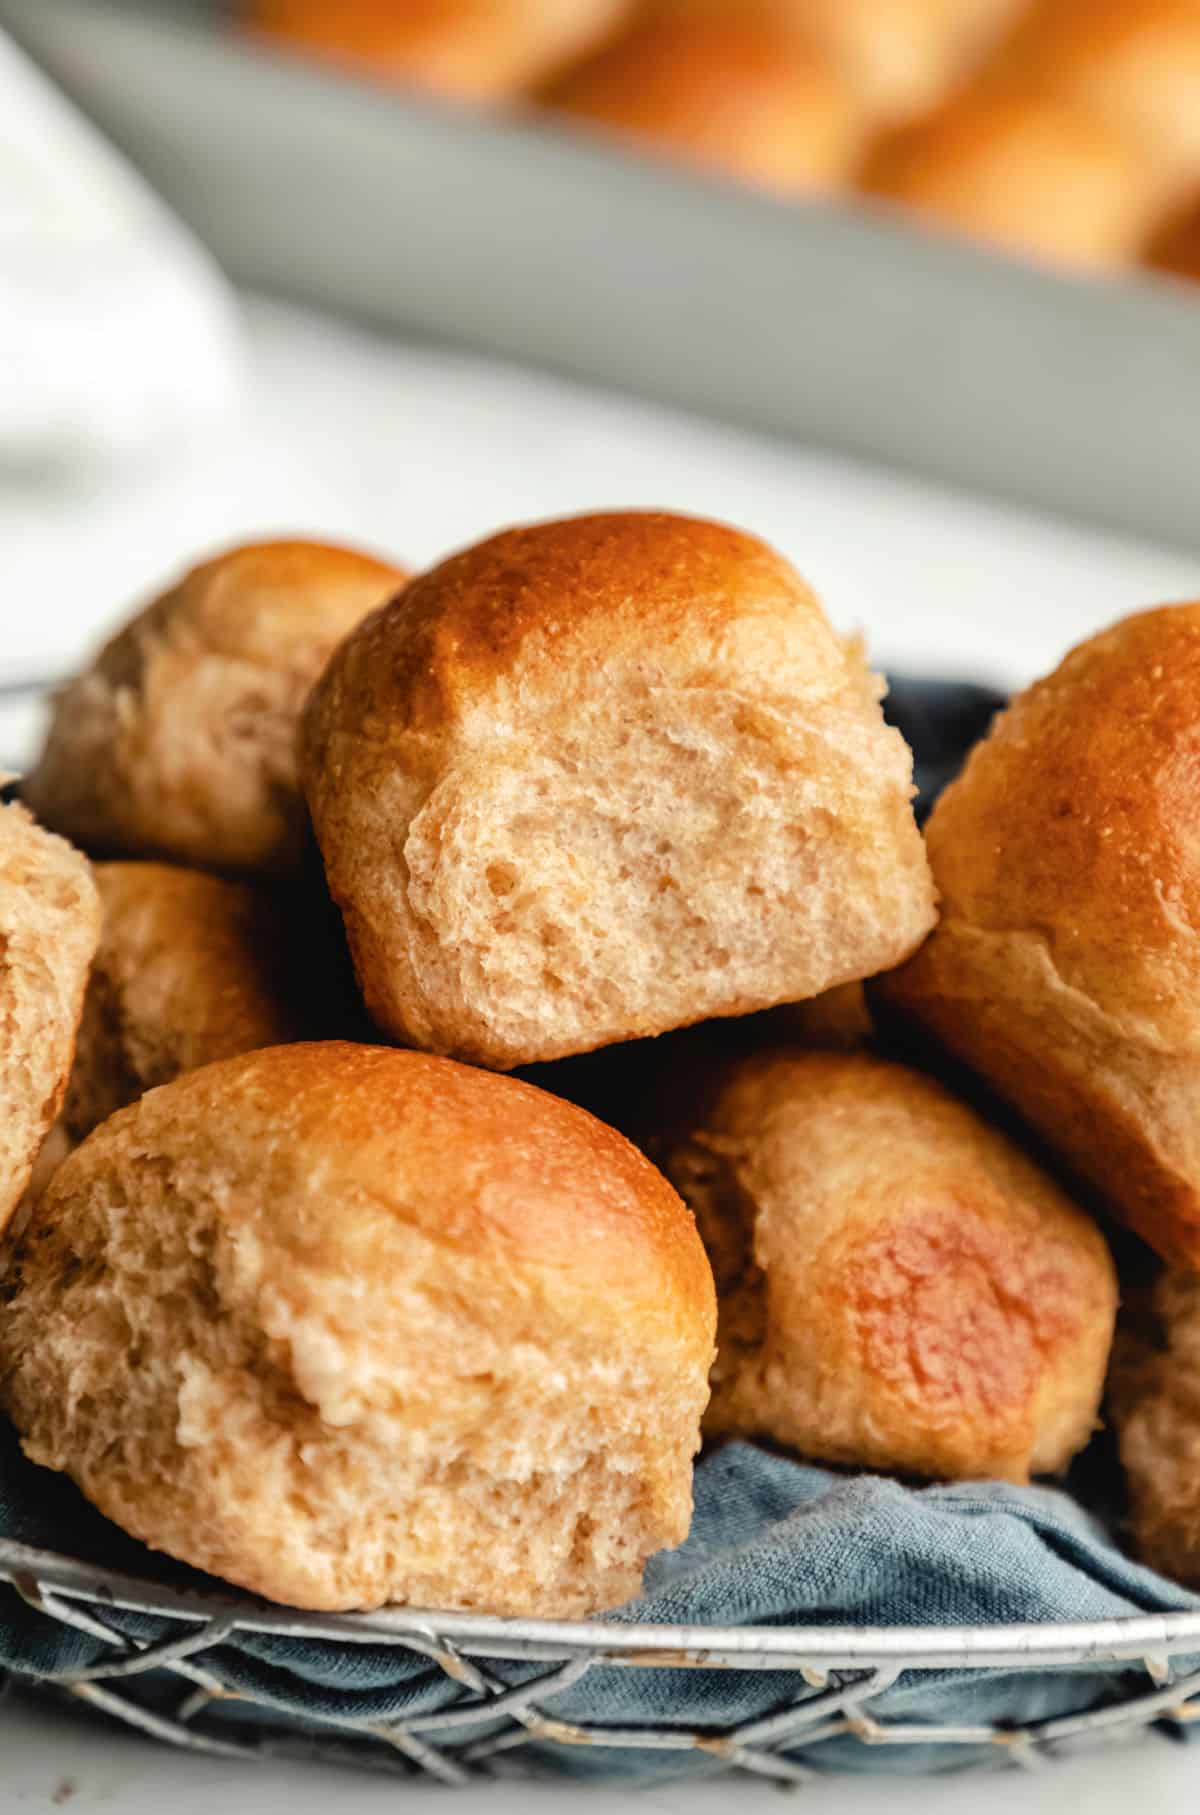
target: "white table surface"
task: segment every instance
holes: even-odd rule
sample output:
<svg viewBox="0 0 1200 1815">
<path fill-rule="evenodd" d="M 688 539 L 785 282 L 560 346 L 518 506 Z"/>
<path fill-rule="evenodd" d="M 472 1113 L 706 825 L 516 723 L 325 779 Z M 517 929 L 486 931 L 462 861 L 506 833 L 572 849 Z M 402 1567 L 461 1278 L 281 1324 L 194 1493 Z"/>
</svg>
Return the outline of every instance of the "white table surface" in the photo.
<svg viewBox="0 0 1200 1815">
<path fill-rule="evenodd" d="M 567 1815 L 567 1804 L 579 1815 L 822 1815 L 1193 1815 L 1200 1792 L 1200 1747 L 1187 1752 L 1159 1736 L 1119 1743 L 1033 1771 L 1011 1768 L 966 1776 L 833 1778 L 792 1791 L 730 1775 L 703 1783 L 636 1791 L 549 1784 L 497 1783 L 450 1790 L 311 1764 L 240 1765 L 202 1757 L 180 1758 L 165 1747 L 117 1731 L 101 1734 L 51 1710 L 24 1707 L 0 1709 L 0 1811 L 64 1806 L 70 1815 L 279 1815 L 467 1815 Z"/>
<path fill-rule="evenodd" d="M 185 457 L 159 458 L 110 478 L 0 485 L 0 679 L 76 655 L 142 591 L 212 544 L 248 533 L 307 531 L 360 539 L 418 565 L 510 522 L 594 508 L 655 505 L 722 517 L 765 535 L 792 557 L 842 625 L 861 624 L 880 659 L 1018 679 L 1051 662 L 1077 637 L 1132 607 L 1200 592 L 1200 554 L 1175 553 L 938 490 L 928 484 L 468 355 L 398 345 L 276 303 L 254 302 L 248 307 L 250 394 L 245 421 Z"/>
<path fill-rule="evenodd" d="M 1200 594 L 1200 557 L 1143 545 L 982 502 L 790 444 L 774 443 L 657 408 L 459 354 L 391 343 L 272 302 L 247 304 L 249 398 L 244 418 L 197 448 L 101 477 L 0 483 L 0 681 L 65 667 L 161 575 L 216 544 L 248 533 L 309 532 L 360 540 L 419 564 L 507 522 L 608 505 L 661 505 L 724 517 L 765 535 L 788 553 L 822 594 L 839 624 L 862 626 L 880 662 L 1016 681 L 1046 667 L 1078 636 L 1136 606 Z M 576 1797 L 597 1815 L 637 1808 L 715 1815 L 733 1803 L 767 1813 L 779 1792 L 743 1779 L 643 1793 L 506 1786 L 450 1793 L 304 1765 L 245 1767 L 187 1756 L 20 1705 L 0 1705 L 0 1810 L 61 1806 L 126 1815 L 206 1815 L 215 1806 L 270 1815 L 382 1809 L 400 1796 L 410 1815 L 537 1812 Z M 834 1780 L 801 1794 L 843 1815 L 940 1815 L 967 1806 L 973 1815 L 1053 1815 L 1075 1807 L 1102 1815 L 1192 1810 L 1200 1797 L 1200 1754 L 1152 1737 L 1035 1773 L 1011 1771 L 969 1778 Z"/>
</svg>

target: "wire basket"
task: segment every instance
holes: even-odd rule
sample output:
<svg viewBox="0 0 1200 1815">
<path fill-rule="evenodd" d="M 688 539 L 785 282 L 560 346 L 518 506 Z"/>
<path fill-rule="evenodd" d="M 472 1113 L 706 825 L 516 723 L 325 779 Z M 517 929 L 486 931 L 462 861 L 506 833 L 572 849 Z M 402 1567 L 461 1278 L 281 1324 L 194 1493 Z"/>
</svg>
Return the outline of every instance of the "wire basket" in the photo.
<svg viewBox="0 0 1200 1815">
<path fill-rule="evenodd" d="M 452 1785 L 520 1771 L 519 1750 L 530 1745 L 702 1754 L 706 1765 L 795 1785 L 820 1774 L 812 1759 L 824 1743 L 849 1737 L 865 1747 L 993 1749 L 995 1761 L 1034 1766 L 1072 1743 L 1111 1738 L 1160 1722 L 1177 1728 L 1200 1719 L 1200 1671 L 1169 1683 L 1171 1658 L 1200 1652 L 1200 1613 L 1140 1616 L 1106 1622 L 954 1628 L 737 1628 L 521 1620 L 390 1608 L 374 1614 L 305 1615 L 234 1594 L 184 1592 L 0 1540 L 0 1576 L 36 1611 L 112 1646 L 109 1659 L 31 1685 L 69 1696 L 150 1736 L 192 1751 L 245 1759 L 302 1752 L 421 1775 Z M 412 1717 L 375 1722 L 321 1715 L 322 1734 L 299 1739 L 280 1727 L 280 1702 L 226 1687 L 210 1655 L 238 1631 L 404 1650 L 441 1668 L 456 1689 L 450 1706 Z M 804 1685 L 784 1706 L 740 1726 L 689 1731 L 665 1727 L 584 1725 L 555 1717 L 555 1701 L 597 1666 L 644 1672 L 670 1668 L 793 1673 Z M 952 1669 L 1043 1672 L 1066 1667 L 1110 1671 L 1124 1662 L 1102 1707 L 1022 1727 L 909 1725 L 875 1716 L 871 1705 L 903 1677 Z M 183 1630 L 157 1645 L 128 1638 L 104 1619 L 112 1607 L 159 1615 Z M 154 1671 L 179 1679 L 179 1697 L 168 1713 L 142 1706 L 128 1691 L 129 1679 Z M 213 1725 L 214 1709 L 233 1700 L 254 1720 L 235 1733 Z M 490 1666 L 503 1659 L 546 1667 L 513 1688 Z M 802 1745 L 803 1763 L 785 1755 Z"/>
<path fill-rule="evenodd" d="M 38 1614 L 81 1632 L 106 1650 L 91 1666 L 12 1684 L 72 1700 L 161 1741 L 195 1752 L 249 1760 L 300 1753 L 461 1785 L 479 1778 L 546 1773 L 546 1749 L 606 1748 L 641 1754 L 686 1754 L 693 1769 L 740 1772 L 793 1785 L 822 1774 L 821 1748 L 839 1740 L 867 1748 L 936 1748 L 950 1763 L 987 1761 L 1034 1766 L 1066 1748 L 1159 1725 L 1177 1733 L 1200 1718 L 1200 1671 L 1172 1679 L 1171 1659 L 1200 1656 L 1200 1612 L 1145 1615 L 1093 1623 L 943 1627 L 727 1627 L 509 1619 L 393 1608 L 372 1614 L 307 1614 L 267 1604 L 233 1590 L 184 1590 L 0 1538 L 0 1579 Z M 384 1720 L 306 1713 L 299 1732 L 293 1703 L 224 1682 L 219 1649 L 239 1633 L 396 1649 L 443 1671 L 454 1692 L 438 1710 Z M 775 1672 L 784 1687 L 768 1713 L 731 1726 L 603 1725 L 567 1719 L 555 1705 L 590 1672 L 607 1668 L 646 1673 L 667 1669 Z M 877 1707 L 889 1690 L 945 1670 L 1034 1676 L 1067 1669 L 1103 1677 L 1100 1706 L 1025 1725 L 940 1725 L 891 1719 Z M 929 688 L 893 682 L 893 714 L 916 747 L 925 809 L 1001 700 L 987 689 L 951 685 L 948 701 L 930 704 Z M 0 686 L 0 754 L 17 767 L 28 749 L 42 685 Z M 107 1617 L 115 1608 L 168 1621 L 172 1636 L 155 1642 L 129 1636 Z M 506 1663 L 531 1671 L 515 1686 L 495 1667 Z M 159 1692 L 138 1696 L 152 1678 Z"/>
</svg>

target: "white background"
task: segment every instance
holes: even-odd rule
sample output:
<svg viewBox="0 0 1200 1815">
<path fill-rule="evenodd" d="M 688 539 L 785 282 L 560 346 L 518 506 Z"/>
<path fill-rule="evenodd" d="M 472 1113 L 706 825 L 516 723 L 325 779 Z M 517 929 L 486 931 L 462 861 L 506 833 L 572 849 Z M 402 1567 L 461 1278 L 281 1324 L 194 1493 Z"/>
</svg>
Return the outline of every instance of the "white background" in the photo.
<svg viewBox="0 0 1200 1815">
<path fill-rule="evenodd" d="M 467 356 L 389 343 L 270 302 L 248 305 L 249 400 L 244 418 L 185 455 L 174 451 L 121 473 L 0 484 L 0 680 L 60 671 L 138 596 L 187 559 L 240 534 L 294 531 L 349 537 L 419 565 L 504 523 L 599 506 L 660 505 L 724 517 L 776 541 L 820 591 L 839 625 L 863 627 L 881 663 L 1017 682 L 1048 666 L 1078 636 L 1139 605 L 1200 594 L 1200 556 L 1154 548 L 938 491 L 898 476 Z M 207 1815 L 215 1805 L 235 1811 L 369 1811 L 401 1801 L 411 1815 L 434 1809 L 539 1815 L 570 1797 L 598 1815 L 633 1808 L 716 1815 L 734 1803 L 767 1815 L 779 1792 L 741 1779 L 641 1794 L 519 1787 L 446 1792 L 304 1766 L 243 1767 L 194 1758 L 12 1704 L 0 1708 L 0 1809 L 62 1806 L 125 1815 Z M 842 1815 L 1001 1815 L 1083 1808 L 1104 1815 L 1194 1809 L 1200 1796 L 1200 1754 L 1151 1739 L 1045 1770 L 936 1780 L 834 1780 L 799 1793 Z M 23 728 L 0 720 L 0 758 L 14 754 Z"/>
<path fill-rule="evenodd" d="M 396 345 L 280 305 L 256 302 L 248 310 L 250 388 L 245 420 L 186 457 L 158 457 L 135 471 L 62 483 L 0 483 L 0 678 L 72 657 L 143 590 L 212 544 L 245 533 L 296 530 L 358 538 L 418 565 L 500 526 L 540 516 L 621 505 L 663 506 L 722 517 L 770 538 L 796 562 L 841 625 L 861 624 L 881 660 L 1018 679 L 1053 661 L 1073 639 L 1135 606 L 1200 593 L 1200 554 L 1177 554 L 973 500 L 827 455 L 463 354 Z"/>
</svg>

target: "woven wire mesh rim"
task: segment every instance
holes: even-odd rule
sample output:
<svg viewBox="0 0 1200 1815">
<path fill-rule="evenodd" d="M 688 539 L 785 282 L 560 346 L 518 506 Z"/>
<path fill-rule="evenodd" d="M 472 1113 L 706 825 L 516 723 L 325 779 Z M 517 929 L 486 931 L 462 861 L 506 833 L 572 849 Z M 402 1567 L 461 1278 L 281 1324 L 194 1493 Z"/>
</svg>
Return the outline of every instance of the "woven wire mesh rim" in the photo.
<svg viewBox="0 0 1200 1815">
<path fill-rule="evenodd" d="M 451 1647 L 480 1657 L 553 1661 L 582 1656 L 627 1665 L 776 1670 L 898 1667 L 918 1671 L 1028 1664 L 1029 1668 L 1163 1660 L 1200 1648 L 1200 1612 L 1131 1616 L 1089 1623 L 1018 1624 L 971 1627 L 714 1627 L 606 1621 L 577 1622 L 507 1618 L 458 1612 L 392 1607 L 373 1613 L 310 1613 L 277 1607 L 240 1594 L 180 1590 L 9 1541 L 0 1541 L 0 1580 L 19 1586 L 33 1581 L 68 1599 L 194 1622 L 230 1621 L 240 1630 L 360 1644 L 410 1646 L 448 1641 Z"/>
<path fill-rule="evenodd" d="M 575 1686 L 596 1665 L 713 1664 L 710 1650 L 649 1656 L 644 1649 L 613 1654 L 602 1642 L 607 1631 L 628 1639 L 628 1629 L 562 1623 L 561 1632 L 586 1634 L 592 1643 L 515 1685 L 499 1678 L 480 1659 L 478 1646 L 457 1645 L 449 1630 L 455 1623 L 506 1630 L 505 1656 L 529 1656 L 520 1634 L 551 1629 L 553 1623 L 487 1620 L 400 1612 L 405 1631 L 386 1629 L 381 1641 L 435 1662 L 457 1688 L 453 1705 L 393 1719 L 317 1713 L 317 1731 L 301 1739 L 267 1725 L 283 1704 L 267 1692 L 227 1689 L 206 1659 L 240 1627 L 284 1633 L 306 1631 L 305 1622 L 283 1609 L 262 1609 L 217 1595 L 160 1595 L 170 1614 L 194 1621 L 192 1632 L 156 1641 L 125 1635 L 78 1602 L 129 1605 L 126 1584 L 146 1588 L 133 1577 L 110 1576 L 48 1553 L 6 1544 L 0 1566 L 20 1597 L 41 1614 L 107 1643 L 114 1654 L 100 1663 L 63 1670 L 32 1686 L 77 1700 L 99 1713 L 183 1750 L 251 1761 L 299 1753 L 338 1763 L 423 1774 L 451 1787 L 502 1774 L 530 1774 L 517 1752 L 533 1743 L 558 1751 L 582 1746 L 690 1757 L 692 1774 L 731 1770 L 783 1784 L 803 1784 L 820 1775 L 812 1752 L 828 1741 L 851 1737 L 866 1747 L 969 1748 L 975 1760 L 1036 1766 L 1069 1745 L 1159 1726 L 1178 1734 L 1200 1715 L 1200 1672 L 1173 1681 L 1165 1654 L 1141 1656 L 1150 1689 L 1118 1685 L 1098 1706 L 1023 1725 L 942 1725 L 877 1717 L 870 1705 L 910 1669 L 932 1669 L 928 1658 L 874 1662 L 860 1655 L 851 1671 L 829 1671 L 795 1659 L 805 1686 L 771 1709 L 724 1728 L 595 1724 L 560 1718 L 544 1705 Z M 121 1679 L 153 1670 L 182 1678 L 185 1693 L 172 1714 L 154 1712 L 119 1692 Z M 198 1718 L 231 1697 L 262 1711 L 256 1729 L 208 1731 Z M 358 1616 L 355 1638 L 380 1625 L 380 1616 Z M 338 1633 L 354 1616 L 328 1616 L 317 1623 Z M 1109 1623 L 1114 1629 L 1172 1624 L 1142 1619 Z M 686 1641 L 712 1629 L 666 1629 Z M 55 1590 L 50 1575 L 63 1575 L 74 1586 Z M 735 1660 L 744 1668 L 755 1667 L 748 1654 Z M 808 1644 L 802 1628 L 786 1636 Z M 1045 1666 L 1024 1653 L 1025 1668 Z M 36 1573 L 13 1567 L 13 1562 L 34 1564 Z M 736 1628 L 729 1636 L 759 1636 Z"/>
</svg>

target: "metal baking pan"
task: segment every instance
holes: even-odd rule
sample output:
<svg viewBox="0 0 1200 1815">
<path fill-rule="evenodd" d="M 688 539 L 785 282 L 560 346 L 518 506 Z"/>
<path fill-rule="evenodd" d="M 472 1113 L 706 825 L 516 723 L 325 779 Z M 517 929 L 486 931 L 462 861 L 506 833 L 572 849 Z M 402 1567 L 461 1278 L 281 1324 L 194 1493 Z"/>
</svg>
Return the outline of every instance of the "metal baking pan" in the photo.
<svg viewBox="0 0 1200 1815">
<path fill-rule="evenodd" d="M 1200 300 L 1166 279 L 1103 281 L 1061 276 L 916 230 L 878 210 L 781 202 L 676 171 L 534 121 L 490 117 L 399 95 L 242 41 L 229 30 L 224 7 L 78 0 L 0 0 L 0 19 L 129 154 L 238 279 L 411 331 L 447 337 L 745 423 L 900 465 L 949 482 L 1188 547 L 1200 546 Z"/>
</svg>

